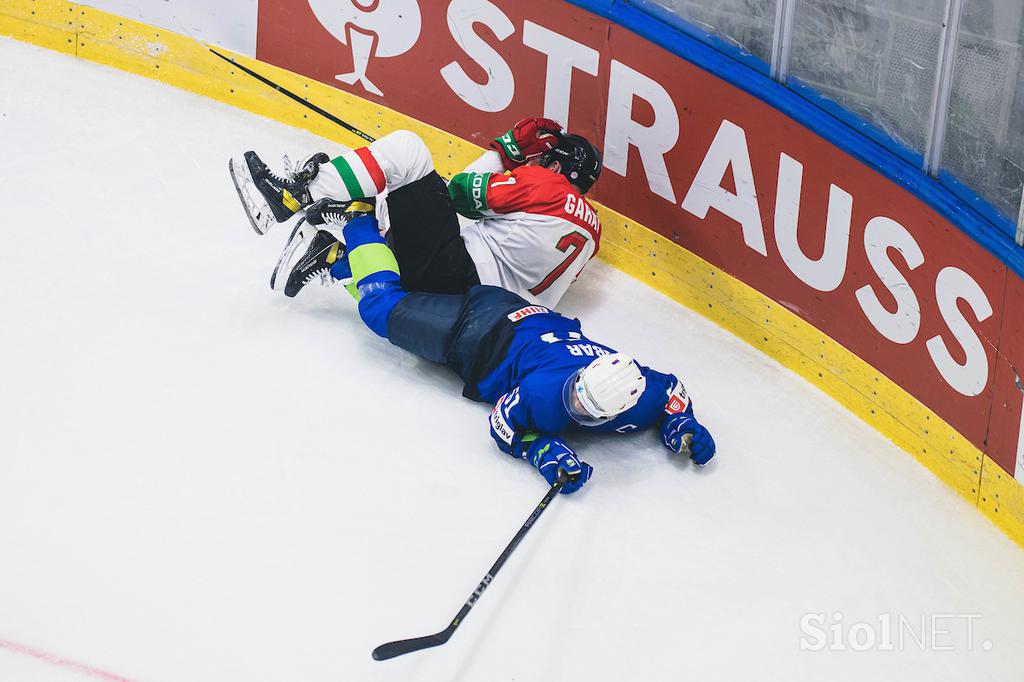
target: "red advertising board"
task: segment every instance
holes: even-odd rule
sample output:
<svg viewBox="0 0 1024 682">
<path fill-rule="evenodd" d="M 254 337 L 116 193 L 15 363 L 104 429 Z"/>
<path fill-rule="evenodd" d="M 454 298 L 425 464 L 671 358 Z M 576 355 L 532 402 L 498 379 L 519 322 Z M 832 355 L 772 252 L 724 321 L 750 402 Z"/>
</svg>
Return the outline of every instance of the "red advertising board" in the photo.
<svg viewBox="0 0 1024 682">
<path fill-rule="evenodd" d="M 1017 456 L 1023 397 L 1013 368 L 1024 362 L 1024 321 L 1004 311 L 1024 309 L 1024 283 L 995 257 L 913 195 L 760 100 L 606 20 L 558 0 L 260 0 L 256 57 L 390 107 L 483 146 L 522 116 L 543 114 L 590 138 L 605 151 L 605 171 L 592 196 L 642 223 L 769 296 L 847 347 L 914 395 L 1012 474 Z"/>
<path fill-rule="evenodd" d="M 1007 276 L 1005 301 L 1003 305 L 1004 321 L 1000 336 L 993 386 L 992 409 L 990 425 L 985 448 L 990 457 L 1011 474 L 1016 473 L 1019 481 L 1024 475 L 1024 375 L 1024 281 L 1011 272 Z"/>
</svg>

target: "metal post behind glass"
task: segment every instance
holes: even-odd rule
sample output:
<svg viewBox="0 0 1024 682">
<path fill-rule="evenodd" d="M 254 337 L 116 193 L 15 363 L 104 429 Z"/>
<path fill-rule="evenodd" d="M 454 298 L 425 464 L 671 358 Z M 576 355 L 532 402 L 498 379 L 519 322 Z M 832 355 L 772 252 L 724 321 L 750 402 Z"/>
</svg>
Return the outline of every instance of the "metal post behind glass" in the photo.
<svg viewBox="0 0 1024 682">
<path fill-rule="evenodd" d="M 952 87 L 954 70 L 963 5 L 964 0 L 948 0 L 945 20 L 940 40 L 938 70 L 932 99 L 931 122 L 924 157 L 925 171 L 933 177 L 938 177 L 941 167 L 941 155 L 945 139 L 949 103 Z"/>
<path fill-rule="evenodd" d="M 1017 223 L 1016 242 L 1019 246 L 1024 246 L 1024 190 L 1022 194 Z"/>
<path fill-rule="evenodd" d="M 780 83 L 786 83 L 789 71 L 796 0 L 777 0 L 771 59 L 771 78 Z"/>
</svg>

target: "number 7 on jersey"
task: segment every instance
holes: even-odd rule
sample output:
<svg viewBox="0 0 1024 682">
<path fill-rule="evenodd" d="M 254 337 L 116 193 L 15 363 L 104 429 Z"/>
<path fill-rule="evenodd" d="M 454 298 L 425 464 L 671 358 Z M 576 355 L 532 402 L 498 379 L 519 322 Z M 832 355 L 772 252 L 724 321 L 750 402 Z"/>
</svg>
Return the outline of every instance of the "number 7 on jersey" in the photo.
<svg viewBox="0 0 1024 682">
<path fill-rule="evenodd" d="M 557 266 L 538 284 L 528 291 L 535 296 L 540 294 L 549 288 L 570 266 L 578 257 L 587 243 L 587 237 L 576 230 L 560 238 L 556 245 L 558 250 L 567 254 L 566 258 Z"/>
</svg>

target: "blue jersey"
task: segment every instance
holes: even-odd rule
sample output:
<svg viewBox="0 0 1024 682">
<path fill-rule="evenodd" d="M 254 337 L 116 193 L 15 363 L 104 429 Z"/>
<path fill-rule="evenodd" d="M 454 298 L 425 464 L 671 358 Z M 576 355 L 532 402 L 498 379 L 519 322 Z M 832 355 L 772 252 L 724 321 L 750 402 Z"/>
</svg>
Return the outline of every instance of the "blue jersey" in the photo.
<svg viewBox="0 0 1024 682">
<path fill-rule="evenodd" d="M 503 361 L 476 386 L 482 400 L 496 404 L 490 416 L 492 437 L 504 452 L 518 456 L 523 440 L 536 434 L 555 435 L 571 429 L 604 432 L 626 433 L 662 424 L 674 395 L 686 397 L 681 385 L 674 375 L 661 373 L 641 365 L 640 369 L 647 381 L 646 389 L 637 404 L 612 419 L 593 426 L 584 426 L 575 421 L 563 401 L 563 387 L 573 374 L 599 356 L 617 352 L 606 346 L 583 337 L 579 321 L 548 312 L 538 312 L 518 322 L 511 343 Z"/>
</svg>

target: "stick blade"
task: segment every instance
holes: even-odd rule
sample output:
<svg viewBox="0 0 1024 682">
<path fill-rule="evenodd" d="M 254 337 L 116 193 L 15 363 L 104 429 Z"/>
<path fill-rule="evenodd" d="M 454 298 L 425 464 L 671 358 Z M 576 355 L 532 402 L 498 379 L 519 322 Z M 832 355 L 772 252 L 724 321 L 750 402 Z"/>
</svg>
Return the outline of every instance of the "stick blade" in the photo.
<svg viewBox="0 0 1024 682">
<path fill-rule="evenodd" d="M 427 636 L 391 642 L 383 644 L 373 650 L 372 655 L 374 660 L 380 661 L 389 659 L 409 653 L 446 644 L 452 634 L 446 630 L 439 633 Z"/>
</svg>

